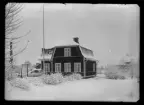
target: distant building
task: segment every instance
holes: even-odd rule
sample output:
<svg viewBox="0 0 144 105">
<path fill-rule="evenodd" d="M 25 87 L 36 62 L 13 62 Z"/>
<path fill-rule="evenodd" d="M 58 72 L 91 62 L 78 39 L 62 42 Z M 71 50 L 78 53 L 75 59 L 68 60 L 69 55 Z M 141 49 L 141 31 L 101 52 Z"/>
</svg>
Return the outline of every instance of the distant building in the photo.
<svg viewBox="0 0 144 105">
<path fill-rule="evenodd" d="M 79 43 L 79 39 L 77 38 L 73 38 L 73 41 L 62 45 L 57 45 L 49 49 L 43 49 L 42 47 L 42 53 L 39 59 L 41 62 L 41 67 L 43 71 L 45 66 L 45 72 L 48 74 L 58 72 L 64 73 L 62 74 L 75 73 L 73 72 L 79 73 L 84 77 L 90 76 L 94 76 L 96 75 L 96 71 L 97 63 L 95 57 L 94 59 L 93 51 L 80 45 Z M 44 60 L 43 62 L 43 57 L 42 55 L 44 51 Z M 45 65 L 43 68 L 43 63 L 45 61 Z"/>
</svg>

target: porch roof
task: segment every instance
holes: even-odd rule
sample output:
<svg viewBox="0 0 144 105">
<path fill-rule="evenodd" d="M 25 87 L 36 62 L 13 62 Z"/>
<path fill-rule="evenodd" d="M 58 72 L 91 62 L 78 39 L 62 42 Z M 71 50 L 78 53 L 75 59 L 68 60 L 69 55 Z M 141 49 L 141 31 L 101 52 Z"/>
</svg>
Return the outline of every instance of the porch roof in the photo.
<svg viewBox="0 0 144 105">
<path fill-rule="evenodd" d="M 45 55 L 44 56 L 44 60 L 46 60 L 51 61 L 52 55 L 53 54 L 47 54 Z M 43 61 L 43 56 L 39 56 L 38 59 L 38 60 Z"/>
</svg>

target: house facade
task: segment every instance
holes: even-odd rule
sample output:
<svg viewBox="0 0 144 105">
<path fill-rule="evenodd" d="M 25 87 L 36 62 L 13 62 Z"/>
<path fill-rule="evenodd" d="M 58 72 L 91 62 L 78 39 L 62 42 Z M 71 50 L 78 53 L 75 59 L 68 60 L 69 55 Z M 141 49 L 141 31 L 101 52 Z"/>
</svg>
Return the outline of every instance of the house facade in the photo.
<svg viewBox="0 0 144 105">
<path fill-rule="evenodd" d="M 93 51 L 82 46 L 78 43 L 78 39 L 76 40 L 74 40 L 73 43 L 69 44 L 59 45 L 52 47 L 54 48 L 48 49 L 43 49 L 42 47 L 42 52 L 41 57 L 39 60 L 41 61 L 41 66 L 42 70 L 45 70 L 45 73 L 48 74 L 53 73 L 60 72 L 65 75 L 73 73 L 80 73 L 83 77 L 94 76 L 96 75 L 96 71 L 97 63 L 95 59 L 94 58 Z M 44 58 L 43 60 L 43 56 L 42 54 L 44 54 Z M 43 63 L 44 61 L 44 65 Z"/>
</svg>

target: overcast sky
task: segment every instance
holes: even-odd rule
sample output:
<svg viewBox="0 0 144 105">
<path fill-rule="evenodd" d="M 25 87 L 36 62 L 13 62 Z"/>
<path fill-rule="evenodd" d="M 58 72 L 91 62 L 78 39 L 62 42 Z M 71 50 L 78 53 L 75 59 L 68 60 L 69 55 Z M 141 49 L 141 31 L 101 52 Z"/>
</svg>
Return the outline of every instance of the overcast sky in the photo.
<svg viewBox="0 0 144 105">
<path fill-rule="evenodd" d="M 79 37 L 80 44 L 84 45 L 89 48 L 93 50 L 96 59 L 99 60 L 101 64 L 114 64 L 118 63 L 121 57 L 128 53 L 137 58 L 139 53 L 139 9 L 138 5 L 114 5 L 98 4 L 94 5 L 90 4 L 65 4 L 67 5 L 61 4 L 44 4 L 45 16 L 44 15 L 45 21 L 45 47 L 48 48 L 53 46 L 57 43 L 59 43 L 63 41 L 67 41 L 71 40 L 75 36 Z M 23 16 L 23 25 L 17 30 L 16 35 L 23 35 L 31 29 L 31 33 L 27 36 L 20 40 L 22 41 L 17 45 L 17 49 L 23 48 L 25 45 L 27 40 L 31 41 L 30 42 L 27 49 L 22 53 L 18 55 L 16 60 L 17 64 L 20 64 L 27 60 L 28 60 L 34 64 L 37 60 L 37 57 L 40 56 L 43 43 L 43 26 L 42 22 L 43 17 L 42 12 L 42 4 L 25 4 L 23 9 L 20 14 L 20 16 Z"/>
</svg>

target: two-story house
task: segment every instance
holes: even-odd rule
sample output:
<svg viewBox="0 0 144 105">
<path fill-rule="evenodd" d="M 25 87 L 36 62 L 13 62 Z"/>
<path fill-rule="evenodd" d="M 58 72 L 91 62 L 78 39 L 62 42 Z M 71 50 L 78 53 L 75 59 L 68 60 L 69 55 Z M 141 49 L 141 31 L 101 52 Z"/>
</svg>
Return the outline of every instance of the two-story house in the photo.
<svg viewBox="0 0 144 105">
<path fill-rule="evenodd" d="M 66 75 L 64 74 L 75 73 L 79 73 L 84 77 L 90 76 L 94 76 L 96 75 L 96 71 L 97 63 L 95 59 L 94 58 L 93 51 L 80 45 L 78 41 L 78 37 L 74 38 L 72 43 L 61 45 L 54 46 L 53 48 L 49 49 L 43 49 L 42 47 L 42 51 L 41 58 L 38 60 L 41 60 L 41 64 L 42 70 L 44 70 L 43 65 L 43 57 L 42 55 L 44 50 L 44 61 L 45 61 L 44 65 L 45 69 L 45 73 L 48 74 L 58 72 L 64 73 L 62 74 Z"/>
</svg>

